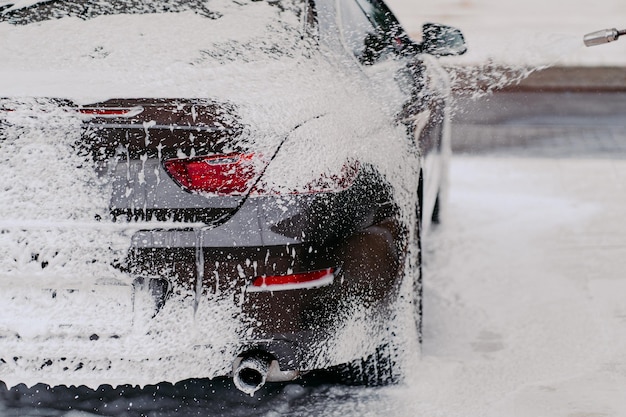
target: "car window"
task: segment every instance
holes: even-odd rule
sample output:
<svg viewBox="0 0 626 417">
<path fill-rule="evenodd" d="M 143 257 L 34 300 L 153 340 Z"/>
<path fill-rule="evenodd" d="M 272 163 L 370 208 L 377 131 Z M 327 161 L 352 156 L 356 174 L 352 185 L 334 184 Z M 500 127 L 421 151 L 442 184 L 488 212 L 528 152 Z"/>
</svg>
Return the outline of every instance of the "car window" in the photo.
<svg viewBox="0 0 626 417">
<path fill-rule="evenodd" d="M 192 11 L 197 14 L 214 19 L 219 18 L 221 14 L 208 8 L 203 0 L 175 0 L 167 2 L 149 2 L 145 0 L 111 0 L 107 1 L 89 0 L 69 0 L 63 1 L 53 0 L 51 1 L 37 1 L 31 2 L 25 7 L 20 7 L 18 2 L 6 2 L 0 1 L 0 21 L 18 25 L 22 25 L 69 17 L 74 17 L 85 20 L 105 15 L 132 14 L 144 14 Z"/>
<path fill-rule="evenodd" d="M 348 48 L 362 64 L 369 65 L 394 55 L 394 45 L 392 41 L 394 37 L 395 26 L 389 12 L 366 0 L 345 0 L 340 2 L 340 24 L 343 38 Z"/>
<path fill-rule="evenodd" d="M 391 24 L 390 13 L 386 10 L 382 9 L 379 5 L 372 2 L 368 0 L 354 0 L 360 7 L 369 19 L 371 21 L 377 26 L 379 31 L 382 30 L 385 34 L 390 28 Z"/>
<path fill-rule="evenodd" d="M 0 38 L 5 41 L 0 52 L 0 70 L 20 68 L 54 70 L 118 69 L 125 71 L 167 68 L 174 65 L 211 67 L 235 62 L 240 63 L 259 62 L 300 57 L 312 47 L 310 39 L 303 34 L 304 1 L 298 0 L 255 1 L 251 0 L 215 0 L 208 2 L 204 0 L 66 0 L 34 1 L 0 0 Z"/>
</svg>

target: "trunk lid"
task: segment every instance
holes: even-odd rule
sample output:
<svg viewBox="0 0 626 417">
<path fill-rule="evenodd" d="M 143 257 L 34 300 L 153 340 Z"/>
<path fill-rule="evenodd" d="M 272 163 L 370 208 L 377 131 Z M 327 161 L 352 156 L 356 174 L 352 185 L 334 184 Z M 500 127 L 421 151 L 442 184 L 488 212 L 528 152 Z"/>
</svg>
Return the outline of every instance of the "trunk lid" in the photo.
<svg viewBox="0 0 626 417">
<path fill-rule="evenodd" d="M 255 140 L 249 129 L 241 123 L 234 105 L 210 100 L 168 99 L 115 99 L 79 107 L 78 112 L 86 118 L 82 144 L 100 165 L 100 172 L 111 180 L 111 213 L 114 220 L 142 221 L 200 222 L 210 225 L 218 224 L 234 214 L 262 174 L 280 143 L 276 140 L 259 142 Z"/>
</svg>

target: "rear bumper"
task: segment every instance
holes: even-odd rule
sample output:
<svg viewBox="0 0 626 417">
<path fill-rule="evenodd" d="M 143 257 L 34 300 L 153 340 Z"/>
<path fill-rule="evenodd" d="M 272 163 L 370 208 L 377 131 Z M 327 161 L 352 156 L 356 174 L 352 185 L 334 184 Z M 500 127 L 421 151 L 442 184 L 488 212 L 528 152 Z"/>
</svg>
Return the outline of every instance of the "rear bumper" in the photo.
<svg viewBox="0 0 626 417">
<path fill-rule="evenodd" d="M 394 305 L 404 271 L 404 250 L 401 245 L 400 228 L 396 222 L 390 219 L 359 232 L 355 232 L 341 240 L 322 245 L 310 242 L 272 246 L 225 248 L 205 247 L 199 248 L 137 248 L 135 263 L 141 267 L 132 273 L 136 276 L 163 276 L 161 271 L 170 270 L 169 279 L 176 283 L 177 290 L 195 294 L 200 303 L 217 299 L 230 300 L 236 308 L 241 325 L 240 340 L 244 349 L 261 349 L 275 352 L 282 369 L 314 369 L 338 363 L 326 347 L 333 344 L 339 332 L 357 315 L 367 311 L 373 326 L 389 318 L 388 312 Z M 280 276 L 328 269 L 334 270 L 332 279 L 323 279 L 305 288 L 267 287 L 262 289 L 250 287 L 257 277 L 276 275 Z M 355 340 L 355 345 L 369 343 Z M 165 299 L 165 307 L 171 302 Z"/>
<path fill-rule="evenodd" d="M 242 282 L 249 282 L 245 272 L 229 289 L 220 287 L 215 281 L 208 285 L 212 275 L 208 273 L 201 292 L 180 284 L 174 285 L 162 307 L 146 283 L 151 277 L 130 284 L 104 285 L 52 289 L 40 279 L 14 280 L 19 286 L 4 286 L 1 293 L 3 309 L 0 315 L 0 379 L 9 385 L 44 383 L 52 385 L 84 385 L 95 387 L 104 384 L 153 384 L 163 381 L 173 382 L 194 377 L 211 378 L 230 374 L 236 358 L 248 350 L 263 350 L 277 358 L 281 370 L 304 371 L 328 367 L 360 357 L 383 342 L 384 328 L 389 319 L 387 308 L 391 303 L 395 279 L 383 271 L 389 287 L 376 289 L 361 283 L 372 277 L 371 271 L 354 271 L 362 266 L 354 256 L 355 266 L 345 265 L 328 285 L 306 289 L 248 292 Z M 371 282 L 383 282 L 378 277 Z M 377 292 L 386 296 L 378 299 Z"/>
<path fill-rule="evenodd" d="M 176 381 L 193 377 L 212 377 L 228 374 L 240 345 L 241 324 L 234 303 L 217 300 L 196 303 L 194 295 L 179 292 L 155 315 L 156 307 L 154 297 L 139 285 L 94 286 L 71 290 L 63 289 L 54 290 L 28 285 L 13 290 L 3 301 L 2 324 L 0 328 L 0 377 L 7 385 L 45 383 L 52 385 L 86 385 L 94 388 L 103 384 L 152 384 L 164 381 Z"/>
<path fill-rule="evenodd" d="M 125 384 L 138 385 L 154 384 L 165 381 L 174 382 L 190 378 L 209 378 L 230 374 L 234 357 L 204 344 L 178 343 L 176 348 L 170 344 L 165 345 L 146 337 L 134 337 L 128 335 L 122 338 L 93 341 L 86 339 L 52 339 L 45 341 L 36 341 L 28 340 L 14 341 L 0 340 L 0 349 L 2 353 L 0 360 L 0 379 L 10 387 L 22 383 L 29 386 L 39 383 L 44 383 L 52 386 L 61 385 L 85 385 L 92 388 L 107 384 L 114 386 Z"/>
<path fill-rule="evenodd" d="M 0 313 L 0 379 L 9 385 L 38 383 L 98 386 L 102 384 L 152 384 L 164 381 L 172 382 L 194 377 L 214 377 L 230 374 L 234 360 L 244 352 L 257 349 L 267 351 L 277 358 L 281 369 L 305 371 L 327 367 L 362 357 L 382 343 L 401 277 L 403 258 L 401 228 L 391 216 L 383 219 L 361 230 L 352 222 L 365 214 L 349 216 L 350 222 L 335 218 L 336 227 L 320 222 L 319 230 L 304 223 L 271 221 L 262 239 L 248 240 L 250 235 L 234 233 L 243 227 L 233 227 L 255 217 L 241 212 L 228 223 L 210 231 L 171 229 L 136 231 L 121 238 L 132 247 L 122 272 L 101 261 L 91 275 L 72 279 L 55 280 L 55 275 L 68 272 L 64 265 L 32 266 L 37 272 L 31 277 L 0 276 L 0 299 L 5 293 L 11 303 L 2 302 Z M 338 273 L 325 285 L 280 291 L 246 291 L 257 276 L 321 270 L 326 268 L 337 268 Z M 171 283 L 171 291 L 159 300 L 145 283 L 157 279 Z M 215 234 L 227 228 L 231 237 L 240 237 L 229 245 L 220 246 Z M 95 275 L 108 273 L 112 278 L 99 278 Z M 77 270 L 85 271 L 84 264 L 76 264 Z M 318 214 L 325 218 L 327 211 Z"/>
</svg>

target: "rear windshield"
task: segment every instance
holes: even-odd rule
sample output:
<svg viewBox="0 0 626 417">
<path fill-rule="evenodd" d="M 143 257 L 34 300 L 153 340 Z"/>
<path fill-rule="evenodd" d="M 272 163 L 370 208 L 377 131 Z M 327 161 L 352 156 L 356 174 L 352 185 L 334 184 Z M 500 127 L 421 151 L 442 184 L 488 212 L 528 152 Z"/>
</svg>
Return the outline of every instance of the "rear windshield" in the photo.
<svg viewBox="0 0 626 417">
<path fill-rule="evenodd" d="M 219 18 L 220 14 L 207 8 L 206 1 L 198 0 L 177 0 L 160 2 L 156 1 L 134 0 L 91 1 L 51 0 L 34 1 L 5 1 L 0 4 L 0 21 L 6 22 L 17 25 L 21 25 L 68 17 L 75 17 L 85 20 L 104 15 L 129 14 L 141 14 L 191 11 L 209 18 Z"/>
<path fill-rule="evenodd" d="M 90 59 L 100 64 L 126 67 L 147 62 L 159 66 L 177 63 L 196 65 L 206 62 L 253 61 L 296 55 L 301 47 L 303 4 L 300 0 L 253 1 L 249 0 L 51 0 L 0 0 L 0 38 L 11 45 L 0 54 L 0 63 L 9 61 L 16 65 L 29 65 L 29 56 L 43 61 L 48 69 L 84 63 Z"/>
</svg>

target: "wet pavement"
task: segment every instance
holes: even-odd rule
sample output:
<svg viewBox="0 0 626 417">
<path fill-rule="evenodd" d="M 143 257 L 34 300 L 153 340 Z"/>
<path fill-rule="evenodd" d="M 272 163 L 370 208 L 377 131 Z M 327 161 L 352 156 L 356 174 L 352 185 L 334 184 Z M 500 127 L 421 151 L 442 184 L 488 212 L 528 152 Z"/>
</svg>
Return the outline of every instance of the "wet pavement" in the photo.
<svg viewBox="0 0 626 417">
<path fill-rule="evenodd" d="M 457 98 L 453 127 L 453 149 L 455 153 L 502 155 L 512 154 L 534 156 L 571 157 L 577 156 L 586 157 L 601 155 L 613 156 L 626 153 L 626 92 L 601 92 L 597 91 L 583 92 L 528 90 L 517 91 L 513 90 L 476 99 L 468 98 Z"/>
<path fill-rule="evenodd" d="M 163 416 L 280 416 L 465 416 L 617 416 L 626 409 L 615 397 L 606 398 L 606 387 L 593 379 L 599 376 L 590 369 L 611 373 L 613 384 L 624 382 L 626 363 L 586 338 L 597 325 L 589 316 L 605 319 L 603 297 L 618 284 L 592 280 L 601 269 L 605 278 L 618 270 L 611 267 L 624 248 L 619 227 L 597 223 L 591 235 L 575 229 L 599 208 L 590 204 L 595 199 L 613 208 L 605 212 L 618 219 L 620 205 L 611 199 L 626 173 L 623 161 L 626 153 L 626 93 L 520 92 L 501 93 L 478 100 L 458 99 L 453 128 L 455 155 L 452 166 L 450 205 L 446 222 L 426 241 L 424 345 L 421 357 L 407 367 L 414 371 L 403 384 L 382 388 L 342 387 L 324 375 L 313 375 L 294 384 L 269 384 L 252 398 L 237 391 L 229 379 L 195 380 L 144 387 L 101 387 L 97 390 L 80 387 L 17 386 L 9 390 L 0 383 L 0 417 Z M 562 192 L 552 195 L 541 187 L 552 180 Z M 580 254 L 591 251 L 599 264 L 589 260 L 579 267 Z M 603 328 L 604 342 L 611 340 L 613 328 Z M 568 383 L 581 375 L 591 375 L 580 383 Z M 551 281 L 571 272 L 574 279 Z M 615 347 L 624 346 L 624 339 L 615 339 Z M 545 392 L 557 393 L 544 400 Z M 539 242 L 552 242 L 544 247 Z"/>
</svg>

